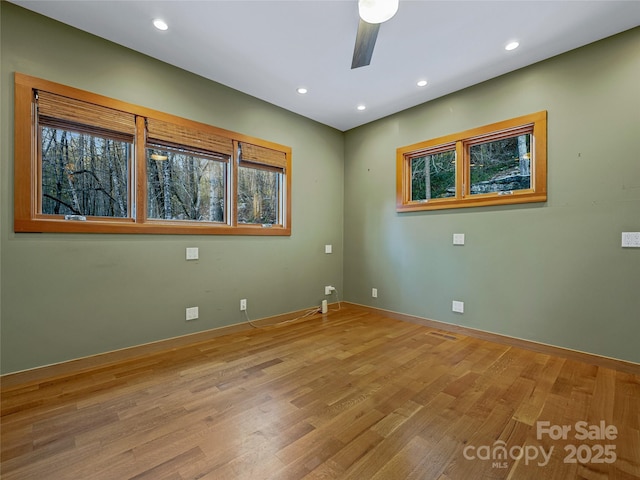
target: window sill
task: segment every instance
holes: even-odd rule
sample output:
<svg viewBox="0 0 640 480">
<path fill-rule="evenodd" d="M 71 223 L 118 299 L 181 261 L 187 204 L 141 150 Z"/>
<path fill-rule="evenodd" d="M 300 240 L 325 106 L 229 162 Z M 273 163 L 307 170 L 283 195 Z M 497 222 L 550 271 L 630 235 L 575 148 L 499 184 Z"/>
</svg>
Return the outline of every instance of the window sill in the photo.
<svg viewBox="0 0 640 480">
<path fill-rule="evenodd" d="M 462 199 L 434 199 L 427 202 L 414 202 L 403 204 L 398 204 L 396 208 L 396 212 L 409 212 L 435 210 L 463 208 L 472 207 L 519 204 L 545 202 L 547 201 L 547 193 L 516 193 L 506 196 L 492 194 L 490 195 L 479 195 Z"/>
<path fill-rule="evenodd" d="M 114 220 L 110 219 L 81 221 L 67 220 L 60 218 L 37 218 L 25 220 L 16 219 L 14 223 L 14 232 L 19 233 L 76 233 L 119 234 L 170 234 L 181 235 L 185 234 L 192 235 L 241 235 L 264 236 L 291 236 L 291 229 L 281 226 L 263 227 L 259 225 L 241 225 L 237 226 L 223 225 L 187 225 L 177 222 L 162 222 L 150 221 L 143 223 L 138 223 L 130 219 L 122 219 Z"/>
</svg>

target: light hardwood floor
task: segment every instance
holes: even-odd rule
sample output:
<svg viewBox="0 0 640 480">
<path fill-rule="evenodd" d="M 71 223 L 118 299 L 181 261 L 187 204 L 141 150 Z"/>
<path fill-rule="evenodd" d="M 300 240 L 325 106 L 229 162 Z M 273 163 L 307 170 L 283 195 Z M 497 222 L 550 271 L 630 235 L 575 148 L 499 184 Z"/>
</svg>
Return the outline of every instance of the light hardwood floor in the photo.
<svg viewBox="0 0 640 480">
<path fill-rule="evenodd" d="M 243 332 L 65 378 L 5 389 L 2 399 L 2 479 L 109 480 L 132 479 L 174 480 L 191 479 L 440 479 L 640 479 L 640 372 L 634 374 L 428 328 L 349 307 L 323 317 L 318 315 L 302 321 Z M 577 440 L 583 421 L 595 436 L 601 425 L 618 430 L 614 438 Z M 550 427 L 570 426 L 566 439 L 553 440 L 548 434 L 538 435 L 542 421 Z M 500 446 L 506 446 L 506 458 L 495 458 Z M 566 463 L 574 447 L 577 463 Z"/>
</svg>

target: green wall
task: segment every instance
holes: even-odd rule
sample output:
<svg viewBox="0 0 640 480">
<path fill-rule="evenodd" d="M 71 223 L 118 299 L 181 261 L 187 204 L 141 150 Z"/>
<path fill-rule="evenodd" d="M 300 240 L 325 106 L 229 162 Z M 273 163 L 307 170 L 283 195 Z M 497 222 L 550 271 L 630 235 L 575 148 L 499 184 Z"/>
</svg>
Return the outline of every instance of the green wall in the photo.
<svg viewBox="0 0 640 480">
<path fill-rule="evenodd" d="M 245 321 L 238 309 L 239 298 L 247 298 L 252 319 L 313 307 L 323 299 L 323 285 L 333 284 L 347 301 L 640 363 L 640 249 L 621 249 L 621 231 L 640 231 L 640 86 L 640 32 L 638 28 L 344 133 L 326 127 L 241 93 L 1 1 L 0 118 L 0 260 L 2 373 L 7 373 Z M 13 234 L 13 72 L 21 72 L 290 146 L 293 150 L 293 235 L 285 238 L 209 236 Z M 548 203 L 402 214 L 395 213 L 395 148 L 540 110 L 548 110 Z M 190 323 L 184 321 L 185 307 L 199 305 L 201 318 Z M 185 247 L 200 247 L 200 261 L 185 262 Z M 452 246 L 452 233 L 466 233 L 466 246 Z M 451 300 L 465 301 L 465 314 L 451 313 Z M 334 245 L 333 255 L 323 254 L 327 242 Z M 371 287 L 378 288 L 379 298 L 371 298 Z"/>
<path fill-rule="evenodd" d="M 640 249 L 621 248 L 621 231 L 640 231 L 640 27 L 347 132 L 345 142 L 344 283 L 349 301 L 445 322 L 640 363 Z M 539 204 L 398 214 L 395 210 L 395 148 L 542 110 L 548 110 L 548 202 Z M 466 233 L 466 246 L 452 246 L 452 233 Z M 451 300 L 465 301 L 465 314 L 452 313 Z M 371 298 L 371 287 L 378 287 L 378 299 Z"/>
<path fill-rule="evenodd" d="M 344 142 L 342 133 L 228 88 L 7 3 L 1 3 L 1 192 L 0 197 L 2 373 L 11 372 L 245 321 L 239 310 L 239 298 L 248 298 L 248 314 L 255 319 L 317 306 L 324 297 L 324 285 L 335 285 L 342 295 L 342 239 Z M 292 237 L 275 237 L 31 234 L 13 234 L 13 73 L 17 71 L 293 147 Z M 185 307 L 198 305 L 200 319 L 185 323 Z M 200 260 L 185 262 L 185 247 L 199 247 Z M 333 244 L 334 254 L 324 254 L 324 244 Z"/>
</svg>

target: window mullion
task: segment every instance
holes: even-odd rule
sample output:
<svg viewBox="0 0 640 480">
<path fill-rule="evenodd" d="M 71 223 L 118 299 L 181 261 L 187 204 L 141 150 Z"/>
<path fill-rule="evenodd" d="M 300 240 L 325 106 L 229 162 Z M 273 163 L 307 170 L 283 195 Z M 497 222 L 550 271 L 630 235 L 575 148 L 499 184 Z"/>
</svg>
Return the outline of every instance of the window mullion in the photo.
<svg viewBox="0 0 640 480">
<path fill-rule="evenodd" d="M 238 172 L 240 160 L 240 144 L 237 140 L 233 140 L 233 148 L 232 157 L 230 163 L 228 185 L 229 183 L 227 204 L 228 211 L 229 225 L 233 227 L 237 227 L 238 211 Z"/>
<path fill-rule="evenodd" d="M 469 171 L 468 150 L 462 141 L 456 141 L 456 198 L 462 199 L 468 196 L 469 176 Z"/>
<path fill-rule="evenodd" d="M 31 169 L 33 173 L 31 176 L 32 187 L 31 212 L 32 218 L 43 213 L 42 204 L 43 204 L 42 185 L 43 178 L 42 173 L 42 130 L 38 121 L 37 108 L 37 100 L 35 103 L 35 113 L 33 121 L 34 127 L 33 138 L 35 154 L 31 160 Z"/>
<path fill-rule="evenodd" d="M 412 157 L 409 155 L 404 155 L 403 158 L 402 185 L 401 183 L 403 191 L 402 194 L 402 201 L 405 203 L 409 203 L 411 200 L 411 165 Z"/>
<path fill-rule="evenodd" d="M 133 203 L 135 206 L 134 218 L 137 223 L 144 223 L 147 218 L 147 190 L 146 153 L 146 119 L 141 116 L 136 116 L 136 133 L 134 143 L 134 150 L 133 161 L 134 167 L 131 171 L 133 176 L 131 184 L 135 185 Z"/>
</svg>

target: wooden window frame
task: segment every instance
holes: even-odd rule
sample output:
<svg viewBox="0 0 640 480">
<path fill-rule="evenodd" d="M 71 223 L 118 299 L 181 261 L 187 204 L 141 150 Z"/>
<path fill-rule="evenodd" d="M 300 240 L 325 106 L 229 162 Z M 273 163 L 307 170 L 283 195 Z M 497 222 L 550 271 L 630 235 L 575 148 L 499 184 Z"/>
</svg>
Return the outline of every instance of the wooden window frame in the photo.
<svg viewBox="0 0 640 480">
<path fill-rule="evenodd" d="M 501 205 L 543 202 L 547 200 L 547 111 L 542 111 L 461 132 L 398 148 L 396 158 L 396 211 L 404 212 Z M 531 188 L 512 191 L 508 194 L 495 192 L 470 195 L 470 165 L 469 146 L 510 137 L 524 132 L 531 133 Z M 439 152 L 448 149 L 456 149 L 455 196 L 451 197 L 422 200 L 411 200 L 411 159 Z"/>
<path fill-rule="evenodd" d="M 16 72 L 14 81 L 15 89 L 14 160 L 14 232 L 104 233 L 239 235 L 291 236 L 291 148 L 286 146 L 175 116 L 89 92 Z M 41 166 L 37 112 L 33 93 L 37 91 L 43 91 L 68 97 L 72 99 L 132 114 L 136 117 L 130 179 L 131 203 L 129 217 L 88 217 L 86 221 L 65 220 L 64 215 L 41 214 Z M 145 119 L 151 118 L 220 139 L 228 139 L 233 147 L 227 170 L 225 213 L 225 222 L 200 222 L 184 220 L 174 221 L 147 218 L 146 133 Z M 278 160 L 283 165 L 279 170 L 282 174 L 282 189 L 279 200 L 279 224 L 266 227 L 258 224 L 239 224 L 236 219 L 237 201 L 234 194 L 237 190 L 238 143 L 244 143 L 278 153 Z M 256 165 L 272 168 L 270 159 L 266 159 L 264 164 L 254 159 Z"/>
</svg>

